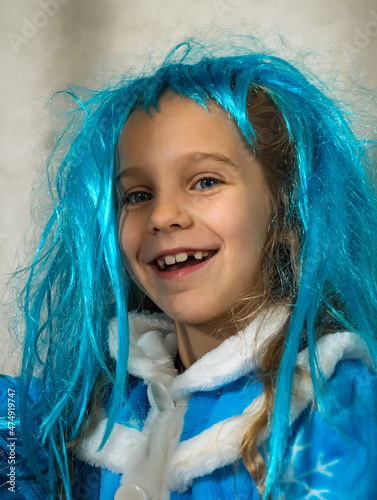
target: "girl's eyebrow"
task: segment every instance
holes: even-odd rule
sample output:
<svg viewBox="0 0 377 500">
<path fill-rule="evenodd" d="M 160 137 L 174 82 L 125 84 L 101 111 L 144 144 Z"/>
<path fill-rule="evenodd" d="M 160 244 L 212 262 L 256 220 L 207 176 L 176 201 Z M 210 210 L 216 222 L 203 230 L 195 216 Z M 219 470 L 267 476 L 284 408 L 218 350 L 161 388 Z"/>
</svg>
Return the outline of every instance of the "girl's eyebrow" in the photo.
<svg viewBox="0 0 377 500">
<path fill-rule="evenodd" d="M 124 169 L 116 176 L 115 182 L 118 183 L 121 179 L 125 178 L 130 177 L 139 173 L 141 169 L 138 167 L 128 167 Z"/>
<path fill-rule="evenodd" d="M 239 169 L 239 164 L 228 157 L 220 153 L 193 152 L 184 154 L 177 157 L 177 161 L 182 162 L 193 162 L 198 163 L 205 160 L 212 160 L 223 163 L 227 164 L 235 169 Z M 131 177 L 141 172 L 139 167 L 127 167 L 118 174 L 116 178 L 116 182 L 118 182 L 124 178 Z"/>
<path fill-rule="evenodd" d="M 237 169 L 239 168 L 239 164 L 228 157 L 220 153 L 193 152 L 191 153 L 185 154 L 178 157 L 179 160 L 187 162 L 189 161 L 194 162 L 198 162 L 209 159 L 228 164 L 232 167 Z"/>
</svg>

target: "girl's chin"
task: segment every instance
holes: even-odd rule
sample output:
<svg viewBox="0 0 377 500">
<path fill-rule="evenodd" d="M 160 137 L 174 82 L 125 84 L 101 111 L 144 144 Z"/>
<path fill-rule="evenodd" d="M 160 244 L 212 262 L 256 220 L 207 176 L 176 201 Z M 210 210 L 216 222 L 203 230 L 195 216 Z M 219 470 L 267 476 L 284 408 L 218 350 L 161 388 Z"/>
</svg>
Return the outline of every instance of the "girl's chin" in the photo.
<svg viewBox="0 0 377 500">
<path fill-rule="evenodd" d="M 188 307 L 183 310 L 178 310 L 170 308 L 162 309 L 177 325 L 184 325 L 199 328 L 204 330 L 218 328 L 218 324 L 223 321 L 224 317 L 226 317 L 226 313 L 224 314 L 215 313 L 215 312 L 210 313 L 210 308 L 206 308 L 205 310 L 195 309 L 197 310 L 192 310 Z"/>
<path fill-rule="evenodd" d="M 206 324 L 209 320 L 208 315 L 203 314 L 198 312 L 182 311 L 173 310 L 169 308 L 169 309 L 162 310 L 176 323 L 184 324 L 189 325 L 193 325 Z"/>
</svg>

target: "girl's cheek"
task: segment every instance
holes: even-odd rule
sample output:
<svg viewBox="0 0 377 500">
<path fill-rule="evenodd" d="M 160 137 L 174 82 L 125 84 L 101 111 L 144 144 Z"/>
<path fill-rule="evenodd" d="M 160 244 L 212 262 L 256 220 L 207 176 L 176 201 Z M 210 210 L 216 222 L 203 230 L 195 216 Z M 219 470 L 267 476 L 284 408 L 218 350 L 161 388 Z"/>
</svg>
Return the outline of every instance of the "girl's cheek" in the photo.
<svg viewBox="0 0 377 500">
<path fill-rule="evenodd" d="M 133 278 L 135 274 L 134 269 L 134 265 L 136 257 L 137 242 L 135 238 L 135 232 L 129 224 L 126 224 L 125 216 L 121 217 L 118 232 L 118 242 L 122 257 L 122 261 L 125 268 L 128 274 Z"/>
<path fill-rule="evenodd" d="M 138 279 L 137 275 L 132 264 L 132 260 L 133 261 L 131 252 L 129 251 L 129 247 L 126 242 L 122 241 L 121 236 L 119 238 L 119 242 L 121 253 L 123 266 L 126 271 L 128 275 L 136 284 L 140 289 L 144 291 L 144 290 L 141 284 Z M 128 251 L 125 250 L 128 249 Z"/>
<path fill-rule="evenodd" d="M 118 242 L 121 252 L 124 256 L 126 255 L 126 251 L 127 245 L 126 238 L 127 230 L 126 223 L 126 219 L 124 211 L 122 209 L 122 212 L 119 217 L 118 224 Z"/>
</svg>

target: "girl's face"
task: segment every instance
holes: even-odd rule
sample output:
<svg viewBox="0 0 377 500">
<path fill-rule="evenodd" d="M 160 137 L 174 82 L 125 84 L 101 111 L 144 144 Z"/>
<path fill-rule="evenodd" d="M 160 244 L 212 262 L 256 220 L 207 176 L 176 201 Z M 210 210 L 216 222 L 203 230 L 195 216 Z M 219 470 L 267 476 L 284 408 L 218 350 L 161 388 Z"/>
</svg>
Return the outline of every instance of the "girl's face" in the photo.
<svg viewBox="0 0 377 500">
<path fill-rule="evenodd" d="M 123 128 L 119 142 L 120 164 L 117 182 L 123 201 L 119 224 L 119 240 L 128 270 L 137 283 L 165 313 L 176 321 L 188 325 L 209 325 L 225 319 L 238 300 L 251 292 L 256 283 L 262 252 L 271 216 L 268 194 L 261 166 L 245 145 L 236 127 L 225 112 L 213 103 L 209 105 L 209 112 L 190 99 L 171 94 L 161 98 L 159 110 L 150 116 L 143 110 L 134 111 Z"/>
</svg>

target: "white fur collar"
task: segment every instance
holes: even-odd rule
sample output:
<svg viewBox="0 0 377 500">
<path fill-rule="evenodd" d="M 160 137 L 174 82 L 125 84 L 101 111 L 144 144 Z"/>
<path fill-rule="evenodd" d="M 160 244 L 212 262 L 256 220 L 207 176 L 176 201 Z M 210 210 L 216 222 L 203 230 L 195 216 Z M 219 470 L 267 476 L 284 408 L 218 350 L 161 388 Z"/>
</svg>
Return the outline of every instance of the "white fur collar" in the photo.
<svg viewBox="0 0 377 500">
<path fill-rule="evenodd" d="M 215 389 L 238 379 L 259 367 L 260 361 L 258 354 L 263 343 L 277 332 L 288 318 L 289 313 L 286 307 L 279 306 L 256 318 L 242 331 L 227 339 L 219 346 L 206 354 L 182 374 L 178 376 L 174 366 L 174 357 L 177 352 L 177 343 L 173 321 L 163 314 L 159 313 L 150 315 L 129 313 L 130 333 L 129 373 L 143 379 L 147 383 L 156 380 L 169 387 L 170 393 L 175 400 L 188 396 L 194 392 Z M 117 324 L 115 319 L 110 323 L 109 336 L 109 342 L 110 354 L 117 360 Z"/>
<path fill-rule="evenodd" d="M 145 383 L 160 382 L 166 386 L 177 405 L 171 409 L 160 412 L 153 404 L 142 431 L 116 424 L 102 451 L 97 451 L 105 431 L 107 419 L 102 420 L 98 427 L 84 442 L 77 454 L 82 459 L 96 466 L 108 468 L 114 472 L 123 474 L 122 482 L 131 482 L 144 488 L 150 499 L 160 500 L 169 499 L 171 490 L 184 492 L 189 488 L 195 478 L 212 472 L 218 468 L 236 462 L 239 457 L 242 440 L 264 400 L 264 393 L 257 397 L 243 413 L 220 422 L 187 441 L 179 442 L 187 398 L 194 391 L 212 389 L 231 382 L 248 373 L 258 366 L 258 358 L 255 354 L 255 341 L 259 346 L 280 327 L 287 318 L 287 311 L 280 307 L 268 313 L 265 322 L 259 317 L 242 332 L 226 340 L 217 348 L 204 356 L 181 375 L 177 375 L 173 361 L 177 348 L 173 323 L 163 315 L 130 315 L 130 328 L 131 332 L 129 369 L 133 375 L 143 378 Z M 318 358 L 326 379 L 331 377 L 338 362 L 345 359 L 361 359 L 371 367 L 371 359 L 366 346 L 357 335 L 349 332 L 338 332 L 321 338 L 317 344 Z M 314 400 L 314 393 L 310 379 L 295 373 L 293 384 L 290 418 L 292 423 Z M 117 342 L 116 321 L 111 324 L 109 339 L 111 356 L 117 359 Z M 297 357 L 297 366 L 308 371 L 308 350 L 304 349 Z"/>
<path fill-rule="evenodd" d="M 163 313 L 145 314 L 129 313 L 130 347 L 129 353 L 128 368 L 129 373 L 142 379 L 147 383 L 157 379 L 160 382 L 167 386 L 171 384 L 177 374 L 174 364 L 174 357 L 177 352 L 177 341 L 175 331 L 174 322 Z M 116 361 L 118 357 L 118 338 L 117 319 L 115 318 L 110 322 L 109 329 L 109 346 L 110 354 Z"/>
</svg>

